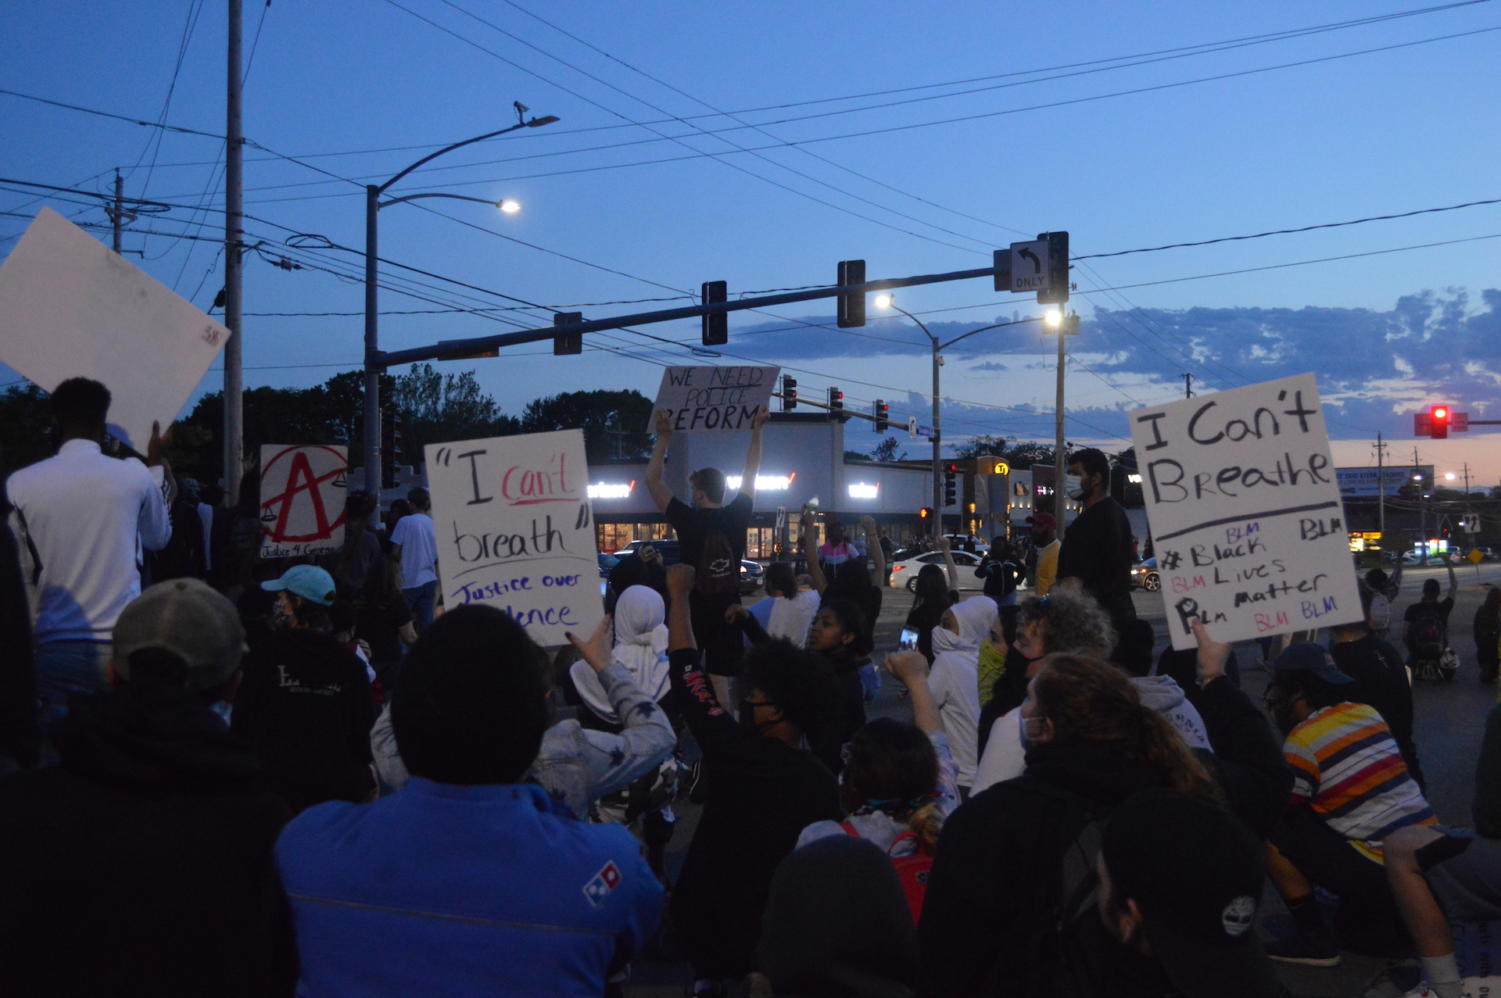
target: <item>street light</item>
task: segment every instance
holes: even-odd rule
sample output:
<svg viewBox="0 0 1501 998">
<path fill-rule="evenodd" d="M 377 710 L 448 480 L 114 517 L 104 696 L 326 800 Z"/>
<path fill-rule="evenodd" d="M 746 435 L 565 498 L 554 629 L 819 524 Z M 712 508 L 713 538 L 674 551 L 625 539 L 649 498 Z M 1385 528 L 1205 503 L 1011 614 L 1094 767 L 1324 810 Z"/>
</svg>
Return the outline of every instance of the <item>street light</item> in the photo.
<svg viewBox="0 0 1501 998">
<path fill-rule="evenodd" d="M 997 323 L 977 328 L 945 342 L 941 342 L 919 318 L 895 304 L 893 296 L 887 292 L 876 295 L 875 303 L 878 308 L 896 311 L 916 324 L 929 338 L 932 350 L 932 504 L 937 519 L 935 539 L 942 534 L 943 511 L 941 447 L 940 398 L 940 369 L 943 364 L 941 353 L 943 349 L 978 333 L 1001 327 L 1039 321 L 1033 318 Z"/>
<path fill-rule="evenodd" d="M 392 204 L 434 197 L 488 204 L 507 214 L 514 214 L 522 208 L 518 202 L 508 199 L 496 201 L 463 195 L 439 193 L 412 194 L 381 201 L 381 196 L 401 179 L 432 160 L 462 147 L 522 129 L 539 127 L 559 121 L 555 115 L 525 118 L 526 108 L 517 101 L 515 105 L 518 117 L 516 124 L 453 143 L 423 157 L 397 173 L 381 185 L 366 185 L 365 300 L 365 325 L 364 329 L 365 375 L 363 424 L 364 433 L 363 452 L 366 490 L 375 498 L 378 510 L 381 484 L 379 376 L 382 370 L 378 338 L 378 285 L 377 223 L 379 210 Z"/>
</svg>

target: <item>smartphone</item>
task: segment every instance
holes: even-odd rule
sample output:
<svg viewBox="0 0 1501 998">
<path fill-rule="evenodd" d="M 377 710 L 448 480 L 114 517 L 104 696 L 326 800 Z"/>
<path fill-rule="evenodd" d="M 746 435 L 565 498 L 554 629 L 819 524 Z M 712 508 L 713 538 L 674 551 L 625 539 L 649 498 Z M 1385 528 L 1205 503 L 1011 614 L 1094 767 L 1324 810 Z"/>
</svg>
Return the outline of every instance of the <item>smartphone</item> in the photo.
<svg viewBox="0 0 1501 998">
<path fill-rule="evenodd" d="M 916 649 L 919 633 L 917 630 L 909 628 L 903 628 L 900 634 L 899 643 L 899 648 L 903 650 L 911 650 Z"/>
<path fill-rule="evenodd" d="M 600 589 L 602 598 L 608 596 L 609 586 L 608 580 L 601 579 L 600 582 Z"/>
</svg>

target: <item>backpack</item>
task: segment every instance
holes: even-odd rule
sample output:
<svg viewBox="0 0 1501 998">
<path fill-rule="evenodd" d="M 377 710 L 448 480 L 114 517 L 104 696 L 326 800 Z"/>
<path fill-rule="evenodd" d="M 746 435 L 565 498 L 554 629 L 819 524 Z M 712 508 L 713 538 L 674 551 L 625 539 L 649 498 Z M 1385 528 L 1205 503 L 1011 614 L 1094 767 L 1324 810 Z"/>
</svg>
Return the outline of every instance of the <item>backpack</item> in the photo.
<svg viewBox="0 0 1501 998">
<path fill-rule="evenodd" d="M 899 834 L 887 852 L 905 896 L 914 924 L 919 923 L 934 858 L 932 854 L 925 850 L 915 833 L 909 831 Z M 908 839 L 917 843 L 917 852 L 901 856 L 894 856 L 890 853 Z M 848 835 L 857 838 L 862 837 L 848 821 L 842 821 L 840 826 Z"/>
<path fill-rule="evenodd" d="M 699 564 L 696 566 L 695 589 L 704 596 L 728 599 L 738 595 L 740 566 L 726 533 L 715 526 L 705 530 Z"/>
<path fill-rule="evenodd" d="M 1425 611 L 1414 617 L 1409 626 L 1409 640 L 1416 657 L 1421 660 L 1431 660 L 1438 659 L 1444 651 L 1445 639 L 1441 617 L 1436 611 Z"/>
</svg>

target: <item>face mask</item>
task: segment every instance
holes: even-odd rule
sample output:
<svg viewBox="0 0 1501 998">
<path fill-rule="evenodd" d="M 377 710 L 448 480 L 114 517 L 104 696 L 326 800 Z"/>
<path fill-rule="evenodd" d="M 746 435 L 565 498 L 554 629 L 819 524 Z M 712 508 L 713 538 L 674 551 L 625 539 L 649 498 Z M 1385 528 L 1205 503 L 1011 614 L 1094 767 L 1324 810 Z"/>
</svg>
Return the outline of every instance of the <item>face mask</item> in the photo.
<svg viewBox="0 0 1501 998">
<path fill-rule="evenodd" d="M 1070 499 L 1076 501 L 1082 501 L 1088 493 L 1085 478 L 1081 477 L 1070 481 L 1066 478 L 1066 484 L 1073 486 L 1068 489 L 1067 495 Z"/>
</svg>

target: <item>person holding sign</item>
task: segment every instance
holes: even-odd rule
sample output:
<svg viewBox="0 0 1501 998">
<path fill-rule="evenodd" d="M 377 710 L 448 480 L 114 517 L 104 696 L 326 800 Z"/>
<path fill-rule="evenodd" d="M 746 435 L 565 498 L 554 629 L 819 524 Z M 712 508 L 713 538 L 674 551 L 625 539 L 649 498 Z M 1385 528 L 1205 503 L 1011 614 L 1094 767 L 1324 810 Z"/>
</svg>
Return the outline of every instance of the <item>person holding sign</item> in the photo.
<svg viewBox="0 0 1501 998">
<path fill-rule="evenodd" d="M 102 452 L 112 394 L 104 384 L 83 377 L 64 380 L 51 394 L 51 409 L 60 444 L 57 454 L 13 473 L 5 484 L 12 507 L 11 524 L 22 554 L 22 572 L 34 590 L 37 685 L 45 729 L 65 715 L 71 694 L 105 692 L 111 632 L 121 611 L 142 592 L 136 550 L 159 551 L 172 538 L 165 488 L 169 488 L 162 458 L 164 443 L 155 423 L 144 464 L 135 458 L 115 459 Z"/>
<path fill-rule="evenodd" d="M 1110 616 L 1118 634 L 1136 617 L 1130 589 L 1130 574 L 1132 563 L 1132 531 L 1124 510 L 1109 494 L 1109 463 L 1104 453 L 1095 448 L 1086 448 L 1069 455 L 1068 474 L 1078 478 L 1081 487 L 1071 498 L 1082 502 L 1085 508 L 1067 529 L 1058 558 L 1058 585 L 1070 584 L 1080 587 L 1095 598 Z"/>
<path fill-rule="evenodd" d="M 691 506 L 676 498 L 663 481 L 664 458 L 674 429 L 671 411 L 658 410 L 655 421 L 656 441 L 646 474 L 646 484 L 654 502 L 678 535 L 683 563 L 695 568 L 695 582 L 690 599 L 694 632 L 704 654 L 706 665 L 721 702 L 731 702 L 730 680 L 738 674 L 742 644 L 739 630 L 725 620 L 728 607 L 739 602 L 739 576 L 762 451 L 762 432 L 770 413 L 763 405 L 752 420 L 751 437 L 739 491 L 733 500 L 725 505 L 726 479 L 722 470 L 708 466 L 690 474 Z"/>
</svg>

